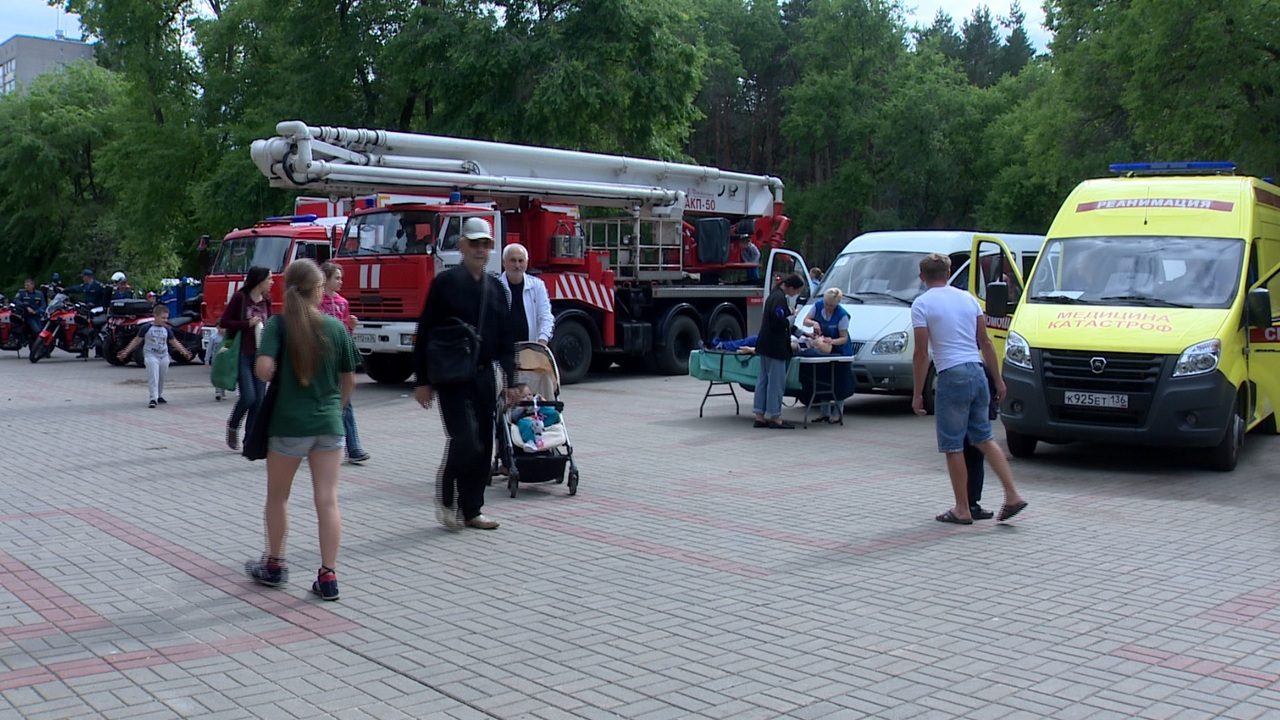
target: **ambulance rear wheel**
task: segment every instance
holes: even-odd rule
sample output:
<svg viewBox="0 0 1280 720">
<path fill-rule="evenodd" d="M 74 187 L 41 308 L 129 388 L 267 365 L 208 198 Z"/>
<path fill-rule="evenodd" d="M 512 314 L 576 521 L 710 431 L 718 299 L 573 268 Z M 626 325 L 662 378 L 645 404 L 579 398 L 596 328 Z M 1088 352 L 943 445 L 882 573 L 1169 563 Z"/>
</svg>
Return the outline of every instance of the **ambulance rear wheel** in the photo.
<svg viewBox="0 0 1280 720">
<path fill-rule="evenodd" d="M 366 376 L 380 384 L 398 384 L 407 380 L 413 371 L 412 360 L 410 355 L 406 353 L 376 353 L 361 357 Z"/>
<path fill-rule="evenodd" d="M 1011 454 L 1017 458 L 1029 458 L 1034 455 L 1038 442 L 1038 438 L 1006 429 L 1006 440 Z"/>
</svg>

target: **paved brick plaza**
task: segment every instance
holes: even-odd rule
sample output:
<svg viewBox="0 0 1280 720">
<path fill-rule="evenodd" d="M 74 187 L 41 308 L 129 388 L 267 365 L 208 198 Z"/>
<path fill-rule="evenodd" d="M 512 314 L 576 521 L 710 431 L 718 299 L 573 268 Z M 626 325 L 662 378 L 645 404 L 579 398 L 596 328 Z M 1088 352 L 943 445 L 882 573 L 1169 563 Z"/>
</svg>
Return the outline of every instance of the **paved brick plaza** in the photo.
<svg viewBox="0 0 1280 720">
<path fill-rule="evenodd" d="M 372 463 L 343 469 L 342 601 L 324 604 L 307 592 L 318 560 L 309 484 L 303 472 L 292 504 L 291 585 L 283 591 L 256 588 L 241 575 L 242 563 L 260 551 L 264 468 L 227 451 L 220 441 L 229 403 L 213 403 L 205 367 L 172 367 L 166 408 L 147 410 L 144 370 L 78 362 L 61 352 L 35 366 L 6 353 L 0 360 L 0 717 L 55 718 L 778 718 L 1235 718 L 1280 717 L 1280 555 L 1277 551 L 1280 481 L 1272 461 L 1280 440 L 1252 435 L 1234 475 L 1199 470 L 1193 455 L 1092 446 L 1051 448 L 1013 466 L 1031 506 L 1013 525 L 946 526 L 931 519 L 950 504 L 943 465 L 933 448 L 932 422 L 910 416 L 907 399 L 857 398 L 849 404 L 848 425 L 782 432 L 750 428 L 750 396 L 736 419 L 728 398 L 709 400 L 706 418 L 697 418 L 703 385 L 691 379 L 610 375 L 565 389 L 566 413 L 582 473 L 580 494 L 570 499 L 563 486 L 529 486 L 513 501 L 502 486 L 490 488 L 486 512 L 504 523 L 499 531 L 448 532 L 434 524 L 429 499 L 441 443 L 438 415 L 417 408 L 401 389 L 359 384 L 356 412 Z M 985 505 L 999 507 L 1000 491 L 992 476 Z"/>
</svg>

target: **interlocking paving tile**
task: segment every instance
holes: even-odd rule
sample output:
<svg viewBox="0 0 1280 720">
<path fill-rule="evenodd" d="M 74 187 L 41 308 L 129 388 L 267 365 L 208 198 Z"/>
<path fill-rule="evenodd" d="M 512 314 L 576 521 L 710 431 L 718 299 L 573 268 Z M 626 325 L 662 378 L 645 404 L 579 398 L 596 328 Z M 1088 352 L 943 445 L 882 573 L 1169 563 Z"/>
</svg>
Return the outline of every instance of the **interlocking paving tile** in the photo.
<svg viewBox="0 0 1280 720">
<path fill-rule="evenodd" d="M 41 466 L 41 473 L 0 470 L 0 713 L 9 705 L 24 717 L 162 717 L 735 718 L 1262 718 L 1280 715 L 1280 556 L 1271 545 L 1280 473 L 1269 459 L 1280 439 L 1249 435 L 1238 471 L 1224 475 L 1198 469 L 1192 452 L 1090 446 L 1043 447 L 1034 460 L 1012 462 L 1031 507 L 1012 525 L 942 526 L 931 518 L 948 505 L 947 482 L 930 421 L 913 417 L 903 398 L 857 397 L 848 404 L 847 426 L 764 434 L 714 399 L 699 420 L 702 384 L 689 379 L 608 374 L 563 390 L 582 486 L 571 499 L 562 485 L 522 485 L 515 500 L 497 483 L 488 491 L 486 512 L 504 523 L 496 533 L 449 532 L 435 525 L 430 504 L 442 442 L 438 415 L 414 406 L 405 387 L 378 387 L 360 377 L 356 413 L 373 461 L 343 468 L 342 602 L 319 603 L 306 592 L 318 560 L 306 469 L 295 482 L 288 553 L 295 583 L 280 592 L 253 587 L 239 567 L 262 548 L 263 464 L 247 462 L 222 446 L 221 428 L 231 404 L 213 402 L 204 367 L 173 367 L 164 409 L 138 402 L 142 370 L 52 358 L 37 365 L 0 356 L 0 432 L 46 438 L 74 427 L 78 441 L 55 454 L 20 451 L 5 467 Z M 997 508 L 1001 490 L 991 477 L 982 503 Z"/>
</svg>

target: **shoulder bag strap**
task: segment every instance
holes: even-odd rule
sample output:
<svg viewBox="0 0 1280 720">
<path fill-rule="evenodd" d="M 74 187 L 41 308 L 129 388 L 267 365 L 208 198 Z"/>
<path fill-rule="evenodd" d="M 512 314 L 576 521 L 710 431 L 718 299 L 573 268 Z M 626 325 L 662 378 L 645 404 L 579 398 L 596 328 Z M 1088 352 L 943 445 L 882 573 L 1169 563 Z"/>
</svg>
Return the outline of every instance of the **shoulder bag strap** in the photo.
<svg viewBox="0 0 1280 720">
<path fill-rule="evenodd" d="M 484 322 L 485 315 L 487 308 L 487 297 L 489 285 L 489 277 L 487 272 L 482 271 L 482 283 L 481 306 L 477 326 L 477 333 L 480 337 L 483 344 Z"/>
</svg>

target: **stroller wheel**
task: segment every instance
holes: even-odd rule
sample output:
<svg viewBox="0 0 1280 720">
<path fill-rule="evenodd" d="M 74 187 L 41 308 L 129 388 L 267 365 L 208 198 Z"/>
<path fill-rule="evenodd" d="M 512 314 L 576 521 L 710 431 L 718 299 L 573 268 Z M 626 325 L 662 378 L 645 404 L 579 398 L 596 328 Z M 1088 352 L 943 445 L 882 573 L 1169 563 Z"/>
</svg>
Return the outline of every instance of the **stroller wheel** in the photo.
<svg viewBox="0 0 1280 720">
<path fill-rule="evenodd" d="M 515 498 L 517 494 L 518 480 L 514 472 L 508 479 L 508 487 L 511 498 Z"/>
<path fill-rule="evenodd" d="M 576 470 L 572 470 L 568 475 L 568 485 L 569 495 L 572 496 L 576 495 L 578 486 L 579 478 L 578 472 Z"/>
</svg>

